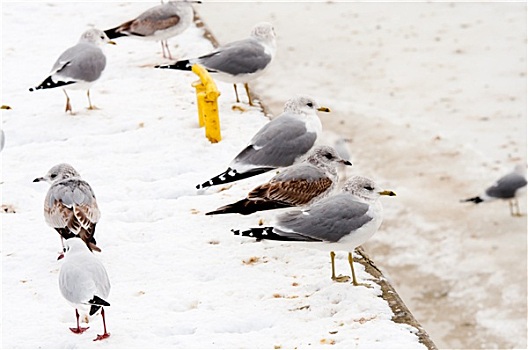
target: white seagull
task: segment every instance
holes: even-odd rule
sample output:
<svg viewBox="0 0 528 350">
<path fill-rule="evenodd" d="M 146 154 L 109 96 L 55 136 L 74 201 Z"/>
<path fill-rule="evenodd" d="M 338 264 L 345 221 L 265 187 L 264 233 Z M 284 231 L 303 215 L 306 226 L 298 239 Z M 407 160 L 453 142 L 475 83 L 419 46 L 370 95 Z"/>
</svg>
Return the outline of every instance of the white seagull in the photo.
<svg viewBox="0 0 528 350">
<path fill-rule="evenodd" d="M 481 195 L 474 197 L 462 200 L 462 202 L 473 202 L 476 204 L 483 202 L 487 202 L 499 199 L 508 200 L 510 209 L 511 216 L 521 216 L 518 200 L 518 196 L 521 191 L 519 191 L 527 185 L 526 172 L 526 166 L 520 164 L 515 167 L 513 171 L 502 177 L 484 191 Z"/>
<path fill-rule="evenodd" d="M 163 57 L 166 57 L 166 50 L 169 59 L 173 59 L 166 40 L 182 33 L 189 27 L 193 20 L 193 9 L 191 3 L 200 3 L 200 1 L 182 0 L 180 1 L 171 1 L 151 8 L 147 10 L 134 19 L 123 23 L 115 28 L 105 30 L 106 35 L 111 39 L 125 36 L 147 40 L 157 41 L 161 41 L 162 51 Z"/>
<path fill-rule="evenodd" d="M 103 31 L 96 29 L 89 29 L 83 33 L 78 43 L 61 54 L 53 66 L 50 74 L 41 84 L 36 87 L 28 89 L 32 91 L 43 89 L 62 87 L 67 99 L 66 104 L 65 111 L 73 114 L 69 97 L 65 89 L 76 89 L 87 90 L 87 95 L 89 103 L 88 109 L 95 109 L 91 102 L 89 89 L 100 77 L 106 65 L 106 58 L 101 48 L 105 43 L 114 44 Z"/>
<path fill-rule="evenodd" d="M 280 208 L 304 206 L 309 205 L 331 193 L 338 183 L 337 165 L 353 165 L 347 160 L 342 159 L 334 148 L 327 146 L 316 146 L 312 150 L 303 162 L 286 167 L 266 183 L 255 187 L 243 200 L 224 206 L 205 215 L 211 215 L 231 213 L 246 215 L 260 211 Z"/>
<path fill-rule="evenodd" d="M 248 144 L 233 160 L 226 171 L 195 187 L 200 190 L 215 185 L 224 184 L 253 176 L 281 167 L 286 167 L 291 165 L 302 157 L 313 147 L 316 140 L 322 131 L 322 125 L 316 111 L 330 112 L 328 108 L 319 106 L 311 97 L 299 96 L 286 101 L 284 108 L 284 112 L 262 127 L 253 137 Z"/>
<path fill-rule="evenodd" d="M 170 65 L 160 65 L 155 68 L 183 70 L 191 70 L 193 64 L 197 63 L 203 66 L 209 71 L 215 73 L 217 78 L 222 81 L 234 84 L 237 103 L 241 101 L 239 100 L 236 83 L 243 83 L 249 100 L 249 105 L 253 106 L 253 104 L 249 89 L 248 83 L 262 75 L 269 66 L 275 55 L 276 47 L 275 33 L 272 24 L 263 22 L 256 25 L 253 29 L 249 38 L 242 40 L 233 42 L 221 47 L 206 55 L 196 58 L 179 61 Z"/>
<path fill-rule="evenodd" d="M 101 309 L 101 315 L 103 320 L 104 332 L 102 335 L 97 335 L 94 341 L 101 340 L 109 337 L 111 333 L 107 333 L 105 318 L 104 306 L 111 306 L 106 300 L 110 291 L 110 282 L 105 268 L 101 262 L 92 254 L 81 239 L 74 237 L 65 241 L 65 246 L 64 250 L 65 254 L 59 275 L 59 286 L 62 296 L 75 308 L 77 324 L 76 328 L 69 328 L 73 333 L 80 334 L 90 327 L 80 327 L 79 322 L 79 314 L 78 309 L 90 307 L 89 315 L 92 316 Z"/>
<path fill-rule="evenodd" d="M 372 180 L 359 176 L 355 176 L 346 181 L 342 191 L 335 195 L 320 200 L 305 209 L 291 211 L 278 215 L 273 226 L 253 228 L 244 231 L 238 230 L 231 230 L 236 235 L 253 237 L 259 240 L 269 240 L 303 242 L 314 247 L 330 250 L 332 270 L 332 280 L 341 282 L 344 277 L 336 277 L 334 264 L 335 250 L 340 249 L 345 249 L 349 251 L 348 258 L 352 273 L 352 281 L 354 285 L 358 285 L 354 272 L 352 251 L 365 242 L 378 230 L 382 221 L 382 206 L 378 199 L 382 195 L 395 196 L 394 192 L 380 189 Z"/>
<path fill-rule="evenodd" d="M 44 214 L 47 224 L 55 229 L 61 235 L 61 241 L 74 237 L 80 237 L 85 243 L 89 250 L 101 251 L 96 245 L 94 235 L 96 225 L 100 217 L 100 213 L 94 193 L 91 187 L 86 181 L 82 180 L 78 172 L 70 165 L 65 163 L 61 163 L 51 168 L 44 177 L 36 178 L 33 182 L 45 181 L 51 184 L 46 196 L 44 204 Z"/>
</svg>

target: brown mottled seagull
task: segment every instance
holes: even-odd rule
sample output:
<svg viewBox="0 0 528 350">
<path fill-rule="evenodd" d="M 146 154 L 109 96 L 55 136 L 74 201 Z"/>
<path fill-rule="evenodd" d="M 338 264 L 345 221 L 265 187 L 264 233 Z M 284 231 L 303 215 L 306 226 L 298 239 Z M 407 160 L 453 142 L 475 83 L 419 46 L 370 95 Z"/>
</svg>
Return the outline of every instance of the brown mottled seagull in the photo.
<svg viewBox="0 0 528 350">
<path fill-rule="evenodd" d="M 247 197 L 235 203 L 224 206 L 205 215 L 210 215 L 232 213 L 246 215 L 265 210 L 308 205 L 328 195 L 335 188 L 338 178 L 336 167 L 340 164 L 352 165 L 348 160 L 341 159 L 334 148 L 327 146 L 316 146 L 303 162 L 285 168 L 268 182 L 257 187 L 250 192 Z"/>
<path fill-rule="evenodd" d="M 169 59 L 173 59 L 166 40 L 182 33 L 189 27 L 193 20 L 193 9 L 191 3 L 200 3 L 200 1 L 180 0 L 182 1 L 171 1 L 151 8 L 147 10 L 134 19 L 123 23 L 116 27 L 105 31 L 106 35 L 111 39 L 113 39 L 124 36 L 155 41 L 161 41 L 163 58 L 167 57 L 165 51 L 167 51 Z"/>
<path fill-rule="evenodd" d="M 100 217 L 100 213 L 94 193 L 90 186 L 86 181 L 82 180 L 78 172 L 70 165 L 65 163 L 61 163 L 51 168 L 44 177 L 36 178 L 33 182 L 45 181 L 51 184 L 45 199 L 44 206 L 44 214 L 46 222 L 60 234 L 62 243 L 64 248 L 64 239 L 68 239 L 74 237 L 80 237 L 85 243 L 90 251 L 102 251 L 96 245 L 94 234 L 96 225 Z"/>
</svg>

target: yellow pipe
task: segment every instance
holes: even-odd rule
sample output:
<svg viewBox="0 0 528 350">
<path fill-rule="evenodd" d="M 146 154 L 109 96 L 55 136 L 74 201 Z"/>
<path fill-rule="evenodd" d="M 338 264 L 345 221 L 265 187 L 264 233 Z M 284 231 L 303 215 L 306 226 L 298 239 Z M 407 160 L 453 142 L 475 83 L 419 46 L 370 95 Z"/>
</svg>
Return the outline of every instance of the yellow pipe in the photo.
<svg viewBox="0 0 528 350">
<path fill-rule="evenodd" d="M 205 68 L 195 63 L 192 67 L 192 71 L 199 76 L 200 80 L 192 84 L 196 89 L 199 120 L 200 127 L 205 125 L 205 133 L 210 142 L 215 143 L 221 141 L 221 137 L 219 117 L 217 100 L 220 95 L 215 83 Z"/>
</svg>

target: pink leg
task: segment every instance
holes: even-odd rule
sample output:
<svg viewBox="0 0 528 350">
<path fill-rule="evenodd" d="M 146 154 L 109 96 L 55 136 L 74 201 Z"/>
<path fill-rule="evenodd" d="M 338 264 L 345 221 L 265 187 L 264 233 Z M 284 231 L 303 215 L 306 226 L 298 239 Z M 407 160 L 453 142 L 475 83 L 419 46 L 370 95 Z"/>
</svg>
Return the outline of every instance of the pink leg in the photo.
<svg viewBox="0 0 528 350">
<path fill-rule="evenodd" d="M 106 327 L 105 318 L 104 308 L 102 308 L 101 315 L 102 315 L 104 330 L 104 334 L 102 335 L 97 335 L 97 337 L 93 340 L 95 341 L 102 340 L 108 338 L 110 335 L 110 333 L 107 333 Z"/>
<path fill-rule="evenodd" d="M 81 334 L 89 328 L 89 327 L 84 328 L 79 326 L 79 314 L 77 308 L 76 310 L 77 328 L 70 328 L 71 331 L 76 334 Z"/>
</svg>

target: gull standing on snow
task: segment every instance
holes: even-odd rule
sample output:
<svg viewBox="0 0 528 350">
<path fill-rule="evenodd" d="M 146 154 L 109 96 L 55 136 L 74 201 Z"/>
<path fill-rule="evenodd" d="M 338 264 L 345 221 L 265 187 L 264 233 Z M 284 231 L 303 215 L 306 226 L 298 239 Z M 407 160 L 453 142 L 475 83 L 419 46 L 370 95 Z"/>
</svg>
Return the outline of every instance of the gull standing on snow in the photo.
<svg viewBox="0 0 528 350">
<path fill-rule="evenodd" d="M 83 33 L 78 43 L 61 54 L 53 66 L 50 75 L 38 86 L 34 88 L 30 88 L 29 91 L 33 91 L 43 89 L 62 87 L 67 99 L 66 104 L 65 111 L 72 113 L 72 109 L 70 103 L 70 99 L 65 89 L 76 89 L 87 90 L 87 95 L 89 103 L 88 109 L 95 109 L 91 102 L 89 89 L 100 77 L 106 65 L 106 58 L 101 48 L 105 43 L 114 44 L 103 31 L 96 29 L 89 29 Z"/>
<path fill-rule="evenodd" d="M 106 329 L 104 306 L 111 306 L 106 300 L 110 291 L 110 282 L 105 268 L 101 262 L 91 253 L 83 242 L 78 238 L 74 237 L 65 241 L 65 246 L 64 250 L 65 254 L 59 275 L 59 286 L 62 296 L 75 308 L 77 323 L 77 327 L 69 329 L 74 333 L 81 334 L 90 327 L 80 327 L 78 308 L 90 308 L 89 315 L 92 316 L 101 309 L 101 315 L 103 320 L 104 332 L 102 335 L 97 335 L 94 341 L 105 339 L 110 336 Z"/>
<path fill-rule="evenodd" d="M 262 127 L 253 137 L 248 144 L 233 160 L 226 171 L 195 187 L 199 190 L 210 186 L 228 183 L 260 174 L 277 168 L 290 166 L 309 151 L 322 131 L 322 125 L 316 111 L 330 112 L 328 108 L 318 106 L 314 99 L 306 96 L 299 96 L 289 100 L 285 103 L 284 112 Z"/>
<path fill-rule="evenodd" d="M 245 231 L 231 230 L 236 235 L 252 237 L 262 240 L 292 241 L 307 242 L 313 246 L 321 245 L 317 248 L 325 248 L 330 250 L 332 269 L 332 279 L 340 282 L 344 278 L 335 276 L 334 258 L 335 254 L 333 250 L 344 249 L 349 251 L 348 258 L 352 273 L 352 280 L 354 285 L 358 285 L 354 272 L 352 251 L 365 242 L 378 230 L 382 221 L 382 206 L 378 199 L 382 195 L 396 196 L 394 192 L 380 189 L 372 180 L 359 176 L 355 176 L 346 181 L 341 192 L 316 202 L 306 209 L 290 211 L 277 216 L 274 226 L 254 228 Z"/>
<path fill-rule="evenodd" d="M 96 246 L 96 242 L 94 236 L 96 225 L 100 217 L 100 213 L 94 193 L 90 186 L 86 181 L 82 180 L 78 172 L 69 164 L 62 163 L 52 167 L 44 177 L 36 178 L 33 182 L 45 181 L 51 184 L 45 199 L 44 206 L 44 213 L 45 219 L 49 226 L 53 227 L 61 235 L 61 241 L 74 237 L 79 237 L 84 241 L 90 251 L 94 250 L 101 252 L 100 248 Z"/>
<path fill-rule="evenodd" d="M 156 66 L 156 68 L 162 68 L 182 70 L 191 70 L 193 64 L 197 63 L 205 67 L 208 71 L 216 73 L 217 78 L 222 81 L 234 84 L 237 103 L 241 101 L 239 100 L 236 83 L 243 83 L 249 100 L 249 105 L 253 107 L 253 104 L 249 89 L 248 83 L 263 74 L 270 64 L 274 57 L 276 49 L 276 43 L 274 30 L 271 23 L 263 22 L 256 25 L 253 29 L 249 38 L 242 40 L 233 42 L 221 47 L 206 55 L 197 58 L 179 61 L 171 65 L 164 65 Z"/>
<path fill-rule="evenodd" d="M 483 202 L 487 202 L 499 199 L 508 200 L 510 209 L 511 216 L 521 216 L 518 200 L 518 196 L 520 192 L 520 189 L 524 188 L 527 184 L 526 173 L 526 166 L 518 164 L 512 172 L 500 178 L 492 185 L 484 191 L 481 195 L 463 200 L 461 202 L 473 202 L 476 204 Z"/>
<path fill-rule="evenodd" d="M 180 1 L 171 1 L 151 8 L 147 10 L 134 19 L 126 22 L 112 29 L 105 30 L 106 35 L 111 39 L 125 36 L 154 41 L 161 41 L 162 51 L 163 57 L 166 58 L 166 50 L 169 59 L 173 59 L 166 40 L 182 33 L 189 27 L 193 20 L 193 9 L 191 3 L 200 3 L 200 1 L 182 0 Z"/>
<path fill-rule="evenodd" d="M 342 159 L 332 147 L 326 146 L 318 146 L 313 148 L 306 159 L 302 162 L 285 168 L 268 182 L 257 187 L 250 192 L 247 197 L 235 203 L 224 206 L 206 214 L 210 215 L 230 213 L 236 213 L 247 215 L 259 211 L 296 206 L 302 206 L 309 205 L 331 193 L 337 183 L 338 177 L 336 167 L 340 165 L 353 165 L 347 160 Z"/>
</svg>

